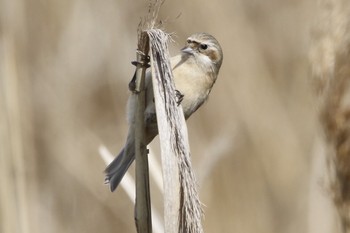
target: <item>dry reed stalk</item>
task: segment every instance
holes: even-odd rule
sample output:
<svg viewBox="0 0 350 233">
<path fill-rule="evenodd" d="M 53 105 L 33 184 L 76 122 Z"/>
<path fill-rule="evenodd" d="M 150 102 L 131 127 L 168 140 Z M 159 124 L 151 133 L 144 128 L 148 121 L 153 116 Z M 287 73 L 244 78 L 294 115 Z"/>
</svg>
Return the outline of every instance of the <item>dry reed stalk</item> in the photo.
<svg viewBox="0 0 350 233">
<path fill-rule="evenodd" d="M 141 34 L 139 37 L 138 45 L 136 77 L 135 84 L 136 82 L 135 90 L 137 94 L 137 107 L 135 121 L 135 151 L 136 173 L 135 172 L 136 180 L 136 192 L 135 215 L 135 220 L 138 233 L 152 233 L 151 205 L 150 196 L 149 179 L 148 162 L 147 151 L 145 143 L 145 127 L 144 123 L 145 101 L 145 82 L 146 70 L 148 66 L 147 56 L 149 51 L 148 40 L 147 34 Z"/>
<path fill-rule="evenodd" d="M 203 213 L 199 199 L 196 180 L 191 164 L 190 155 L 186 125 L 182 108 L 177 107 L 175 88 L 173 81 L 172 72 L 170 64 L 170 57 L 168 51 L 168 45 L 169 35 L 158 29 L 147 30 L 147 32 L 150 38 L 151 48 L 152 74 L 159 135 L 161 143 L 162 160 L 164 181 L 165 223 L 165 228 L 166 232 L 178 232 L 199 233 L 203 232 L 201 221 Z M 177 219 L 179 222 L 173 222 Z"/>
<path fill-rule="evenodd" d="M 150 1 L 148 16 L 141 20 L 138 29 L 138 41 L 137 60 L 134 64 L 136 64 L 135 83 L 131 82 L 131 84 L 136 86 L 129 86 L 137 96 L 137 107 L 135 119 L 135 156 L 136 170 L 135 174 L 136 178 L 136 192 L 135 215 L 135 220 L 137 232 L 142 233 L 152 233 L 151 197 L 149 183 L 149 173 L 147 151 L 145 140 L 145 133 L 144 114 L 146 105 L 145 100 L 145 84 L 146 70 L 149 66 L 148 54 L 150 49 L 149 42 L 149 38 L 145 30 L 152 29 L 155 25 L 158 14 L 163 1 Z"/>
</svg>

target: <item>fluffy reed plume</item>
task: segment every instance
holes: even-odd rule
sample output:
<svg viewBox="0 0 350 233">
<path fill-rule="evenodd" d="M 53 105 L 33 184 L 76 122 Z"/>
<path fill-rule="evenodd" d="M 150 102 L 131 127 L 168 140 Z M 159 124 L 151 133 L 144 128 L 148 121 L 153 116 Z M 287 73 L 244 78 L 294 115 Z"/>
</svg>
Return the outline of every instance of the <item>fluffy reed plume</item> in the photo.
<svg viewBox="0 0 350 233">
<path fill-rule="evenodd" d="M 319 93 L 320 120 L 325 134 L 331 180 L 331 191 L 334 203 L 338 211 L 340 218 L 340 222 L 343 232 L 350 232 L 350 104 L 349 99 L 350 63 L 350 31 L 350 19 L 348 18 L 350 11 L 350 4 L 346 1 L 323 1 L 321 5 L 322 9 L 322 16 L 319 23 L 320 27 L 316 29 L 314 35 L 316 40 L 312 56 L 313 68 L 318 93 Z"/>
<path fill-rule="evenodd" d="M 345 232 L 350 232 L 350 110 L 349 106 L 344 105 L 346 100 L 346 92 L 349 91 L 348 87 L 350 75 L 350 58 L 349 55 L 343 58 L 337 57 L 336 72 L 334 76 L 335 80 L 331 85 L 329 91 L 329 98 L 326 99 L 321 114 L 321 119 L 325 129 L 326 135 L 329 145 L 331 147 L 330 160 L 331 158 L 330 164 L 334 178 L 331 188 L 332 188 L 334 202 L 339 212 L 342 226 Z"/>
</svg>

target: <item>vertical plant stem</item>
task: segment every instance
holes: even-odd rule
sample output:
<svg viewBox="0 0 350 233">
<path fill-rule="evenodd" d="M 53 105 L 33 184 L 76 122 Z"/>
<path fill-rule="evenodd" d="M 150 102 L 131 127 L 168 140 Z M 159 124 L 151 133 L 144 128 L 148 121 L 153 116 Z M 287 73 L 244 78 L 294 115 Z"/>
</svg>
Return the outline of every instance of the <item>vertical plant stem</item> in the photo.
<svg viewBox="0 0 350 233">
<path fill-rule="evenodd" d="M 145 132 L 144 118 L 145 104 L 145 78 L 147 65 L 148 43 L 148 36 L 144 32 L 139 39 L 139 50 L 137 54 L 136 88 L 137 94 L 137 104 L 135 128 L 135 146 L 136 168 L 136 194 L 135 217 L 137 232 L 142 233 L 151 233 L 152 231 L 151 211 L 150 192 L 149 183 L 148 160 L 146 146 L 144 142 Z"/>
</svg>

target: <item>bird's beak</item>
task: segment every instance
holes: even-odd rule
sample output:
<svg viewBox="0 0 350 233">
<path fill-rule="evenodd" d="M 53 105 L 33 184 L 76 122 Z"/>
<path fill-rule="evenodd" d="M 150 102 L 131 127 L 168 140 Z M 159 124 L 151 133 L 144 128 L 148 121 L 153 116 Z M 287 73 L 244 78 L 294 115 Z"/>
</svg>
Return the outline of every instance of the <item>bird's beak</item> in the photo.
<svg viewBox="0 0 350 233">
<path fill-rule="evenodd" d="M 185 47 L 182 49 L 180 50 L 184 53 L 191 54 L 193 54 L 194 51 L 193 50 L 191 47 L 185 46 L 187 47 Z"/>
</svg>

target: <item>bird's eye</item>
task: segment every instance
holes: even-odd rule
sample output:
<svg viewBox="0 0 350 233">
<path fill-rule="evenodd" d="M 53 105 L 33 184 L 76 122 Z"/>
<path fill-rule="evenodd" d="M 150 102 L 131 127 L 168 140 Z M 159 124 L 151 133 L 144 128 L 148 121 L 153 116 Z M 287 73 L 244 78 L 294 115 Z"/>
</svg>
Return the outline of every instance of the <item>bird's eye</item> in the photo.
<svg viewBox="0 0 350 233">
<path fill-rule="evenodd" d="M 191 43 L 193 42 L 189 39 L 188 38 L 187 43 L 191 44 L 189 43 Z"/>
<path fill-rule="evenodd" d="M 206 44 L 201 44 L 200 47 L 201 49 L 206 50 L 208 47 L 208 45 Z"/>
</svg>

